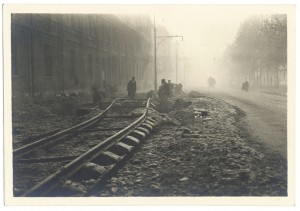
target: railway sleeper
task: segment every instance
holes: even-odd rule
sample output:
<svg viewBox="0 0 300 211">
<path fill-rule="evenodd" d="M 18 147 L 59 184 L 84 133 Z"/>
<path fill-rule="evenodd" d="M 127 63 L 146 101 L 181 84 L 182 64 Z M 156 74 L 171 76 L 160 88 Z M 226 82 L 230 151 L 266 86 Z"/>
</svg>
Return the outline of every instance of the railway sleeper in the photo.
<svg viewBox="0 0 300 211">
<path fill-rule="evenodd" d="M 141 140 L 145 138 L 147 134 L 144 132 L 137 130 L 135 130 L 131 132 L 130 135 Z"/>
<path fill-rule="evenodd" d="M 134 147 L 126 144 L 122 142 L 118 142 L 118 143 L 112 146 L 107 150 L 111 152 L 112 152 L 120 156 L 122 156 L 126 154 L 131 152 L 132 151 Z"/>
<path fill-rule="evenodd" d="M 147 123 L 143 123 L 139 126 L 147 129 L 150 131 L 153 129 L 153 126 Z"/>
<path fill-rule="evenodd" d="M 151 121 L 147 120 L 146 119 L 145 123 L 150 124 L 153 128 L 155 125 L 155 123 Z"/>
<path fill-rule="evenodd" d="M 149 117 L 146 119 L 154 124 L 156 124 L 156 120 L 152 118 Z"/>
<path fill-rule="evenodd" d="M 146 128 L 139 126 L 141 127 L 136 128 L 136 130 L 143 132 L 147 135 L 151 132 Z"/>
<path fill-rule="evenodd" d="M 110 167 L 111 166 L 102 166 L 92 162 L 88 162 L 84 164 L 83 165 L 76 173 L 72 175 L 70 179 L 73 181 L 78 182 L 92 183 L 92 181 L 95 181 L 100 178 L 109 171 Z M 89 182 L 86 182 L 87 181 Z"/>
<path fill-rule="evenodd" d="M 123 156 L 120 156 L 112 152 L 106 151 L 102 152 L 101 153 L 98 157 L 94 158 L 91 162 L 95 163 L 102 166 L 107 166 L 112 165 L 116 163 L 123 158 L 121 157 Z"/>
<path fill-rule="evenodd" d="M 122 142 L 128 145 L 135 146 L 139 145 L 140 141 L 140 140 L 135 137 L 128 135 L 130 136 L 125 137 L 121 142 Z"/>
</svg>

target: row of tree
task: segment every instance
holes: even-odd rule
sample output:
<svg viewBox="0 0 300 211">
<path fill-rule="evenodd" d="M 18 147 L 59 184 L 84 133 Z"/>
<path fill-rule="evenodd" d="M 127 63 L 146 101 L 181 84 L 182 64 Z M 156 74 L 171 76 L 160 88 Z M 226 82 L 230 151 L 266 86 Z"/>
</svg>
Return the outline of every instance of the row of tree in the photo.
<svg viewBox="0 0 300 211">
<path fill-rule="evenodd" d="M 268 71 L 278 71 L 279 66 L 286 66 L 287 60 L 287 16 L 283 14 L 278 14 L 274 15 L 267 15 L 253 16 L 245 20 L 241 25 L 239 29 L 235 41 L 225 50 L 225 60 L 229 66 L 229 71 L 231 71 L 231 75 L 249 80 L 256 78 L 257 81 L 261 75 L 261 71 L 267 70 Z"/>
</svg>

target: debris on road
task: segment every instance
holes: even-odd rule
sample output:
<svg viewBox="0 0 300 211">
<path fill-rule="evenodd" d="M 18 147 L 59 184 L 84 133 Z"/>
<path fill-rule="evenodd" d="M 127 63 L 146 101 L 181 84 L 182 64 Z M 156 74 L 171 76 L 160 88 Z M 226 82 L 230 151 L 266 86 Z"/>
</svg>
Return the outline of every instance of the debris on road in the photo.
<svg viewBox="0 0 300 211">
<path fill-rule="evenodd" d="M 287 168 L 285 159 L 269 150 L 254 144 L 255 140 L 250 140 L 251 136 L 245 131 L 240 131 L 240 119 L 244 118 L 243 113 L 236 108 L 222 101 L 203 97 L 192 99 L 190 106 L 163 115 L 171 122 L 175 119 L 181 124 L 161 124 L 149 138 L 145 140 L 139 151 L 129 160 L 125 167 L 114 176 L 123 182 L 118 185 L 118 192 L 112 194 L 108 188 L 110 184 L 95 195 L 102 196 L 287 196 Z M 204 118 L 195 118 L 195 110 Z"/>
</svg>

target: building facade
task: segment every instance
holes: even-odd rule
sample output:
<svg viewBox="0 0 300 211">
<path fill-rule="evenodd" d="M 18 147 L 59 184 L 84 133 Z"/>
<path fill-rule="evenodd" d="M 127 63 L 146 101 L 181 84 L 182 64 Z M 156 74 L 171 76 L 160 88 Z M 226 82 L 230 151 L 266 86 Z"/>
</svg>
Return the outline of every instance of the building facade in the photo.
<svg viewBox="0 0 300 211">
<path fill-rule="evenodd" d="M 33 96 L 37 94 L 76 92 L 86 92 L 90 90 L 91 86 L 103 87 L 104 84 L 112 86 L 118 91 L 125 91 L 128 80 L 134 75 L 137 81 L 138 89 L 149 89 L 153 84 L 153 35 L 151 29 L 153 26 L 150 20 L 147 16 L 140 17 L 132 16 L 125 17 L 136 24 L 131 25 L 122 20 L 124 19 L 115 15 L 86 14 L 82 15 L 76 14 L 12 14 L 11 18 L 12 88 L 13 95 L 22 94 Z"/>
</svg>

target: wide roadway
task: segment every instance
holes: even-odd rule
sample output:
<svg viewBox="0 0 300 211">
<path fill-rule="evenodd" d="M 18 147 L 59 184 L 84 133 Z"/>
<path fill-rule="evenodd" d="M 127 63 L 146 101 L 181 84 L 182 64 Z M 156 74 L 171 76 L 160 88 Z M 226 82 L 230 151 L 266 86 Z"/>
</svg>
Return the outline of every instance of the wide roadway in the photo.
<svg viewBox="0 0 300 211">
<path fill-rule="evenodd" d="M 246 113 L 246 123 L 250 130 L 252 136 L 258 140 L 266 144 L 271 150 L 278 151 L 282 156 L 287 157 L 287 96 L 269 94 L 251 91 L 247 92 L 240 90 L 236 89 L 222 88 L 200 88 L 199 91 L 207 96 L 214 97 L 222 100 L 230 104 L 238 107 Z"/>
</svg>

